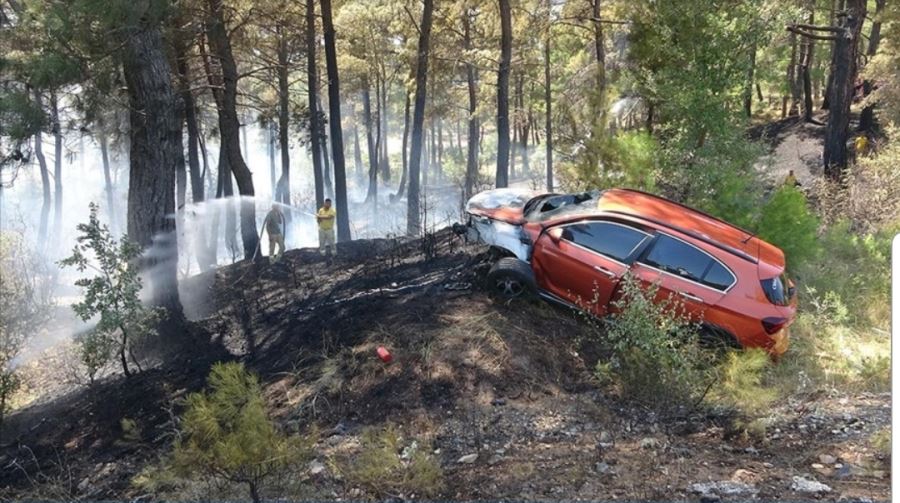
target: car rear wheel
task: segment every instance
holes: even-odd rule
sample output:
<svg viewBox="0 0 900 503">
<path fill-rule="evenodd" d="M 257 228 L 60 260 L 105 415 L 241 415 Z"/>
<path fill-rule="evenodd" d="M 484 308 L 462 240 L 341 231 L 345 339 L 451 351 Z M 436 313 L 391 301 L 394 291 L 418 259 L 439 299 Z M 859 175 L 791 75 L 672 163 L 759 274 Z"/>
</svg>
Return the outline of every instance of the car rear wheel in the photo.
<svg viewBox="0 0 900 503">
<path fill-rule="evenodd" d="M 699 333 L 699 341 L 703 347 L 718 353 L 725 353 L 729 351 L 738 350 L 742 347 L 735 337 L 728 331 L 720 327 L 712 325 L 705 324 L 701 326 Z"/>
<path fill-rule="evenodd" d="M 497 261 L 491 269 L 488 275 L 488 285 L 494 295 L 507 300 L 530 297 L 535 293 L 535 283 L 533 273 L 529 264 L 516 258 L 506 257 Z"/>
</svg>

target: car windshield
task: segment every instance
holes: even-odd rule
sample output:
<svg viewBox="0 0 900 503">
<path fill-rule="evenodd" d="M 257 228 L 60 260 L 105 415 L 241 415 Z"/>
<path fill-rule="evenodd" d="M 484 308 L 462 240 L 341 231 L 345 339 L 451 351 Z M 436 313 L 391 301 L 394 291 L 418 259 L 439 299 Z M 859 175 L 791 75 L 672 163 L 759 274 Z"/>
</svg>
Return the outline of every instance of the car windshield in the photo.
<svg viewBox="0 0 900 503">
<path fill-rule="evenodd" d="M 597 204 L 602 193 L 601 191 L 595 190 L 586 192 L 569 194 L 549 194 L 537 197 L 527 202 L 525 209 L 526 218 L 530 221 L 542 221 L 571 213 L 588 214 L 597 208 Z"/>
<path fill-rule="evenodd" d="M 529 190 L 512 188 L 499 189 L 482 192 L 470 198 L 466 206 L 467 211 L 480 209 L 487 210 L 491 210 L 503 207 L 518 208 L 522 208 L 533 198 L 534 192 Z"/>
</svg>

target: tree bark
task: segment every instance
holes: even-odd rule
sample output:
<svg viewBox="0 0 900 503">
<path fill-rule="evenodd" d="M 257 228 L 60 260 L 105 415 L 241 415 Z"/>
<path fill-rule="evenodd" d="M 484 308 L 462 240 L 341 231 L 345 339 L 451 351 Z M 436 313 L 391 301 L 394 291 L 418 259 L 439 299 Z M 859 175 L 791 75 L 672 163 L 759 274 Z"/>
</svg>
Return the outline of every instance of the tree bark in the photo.
<svg viewBox="0 0 900 503">
<path fill-rule="evenodd" d="M 241 128 L 236 109 L 238 72 L 232 51 L 229 34 L 224 23 L 223 0 L 207 0 L 210 12 L 207 21 L 207 30 L 210 44 L 217 57 L 221 67 L 223 84 L 222 105 L 218 110 L 221 139 L 228 157 L 228 164 L 236 179 L 239 191 L 242 197 L 240 202 L 241 224 L 241 231 L 245 260 L 254 257 L 258 244 L 255 209 L 254 190 L 252 174 L 246 164 L 241 152 L 240 139 Z"/>
<path fill-rule="evenodd" d="M 176 61 L 180 95 L 188 134 L 188 167 L 190 178 L 192 202 L 196 204 L 204 200 L 205 198 L 200 170 L 198 122 L 194 97 L 190 89 L 190 72 L 187 57 L 187 49 L 181 36 L 175 35 L 175 41 Z"/>
<path fill-rule="evenodd" d="M 545 110 L 545 130 L 546 184 L 548 192 L 552 192 L 554 187 L 552 139 L 552 94 L 550 73 L 551 31 L 551 27 L 548 23 L 544 46 L 544 88 Z M 548 14 L 550 16 L 551 0 L 548 0 Z"/>
<path fill-rule="evenodd" d="M 407 217 L 407 234 L 416 236 L 420 234 L 420 168 L 422 160 L 423 134 L 424 117 L 426 97 L 429 48 L 431 30 L 432 26 L 433 0 L 423 0 L 424 4 L 422 19 L 419 31 L 416 72 L 416 86 L 414 104 L 410 158 Z"/>
<path fill-rule="evenodd" d="M 306 16 L 307 74 L 308 101 L 310 138 L 309 143 L 312 160 L 316 203 L 316 208 L 322 207 L 325 197 L 324 192 L 320 136 L 321 132 L 321 126 L 319 122 L 318 91 L 318 80 L 316 58 L 317 51 L 315 21 L 315 3 L 311 0 L 306 0 Z"/>
<path fill-rule="evenodd" d="M 351 240 L 349 221 L 345 164 L 343 142 L 341 114 L 340 90 L 335 41 L 335 33 L 332 18 L 331 0 L 321 0 L 329 93 L 329 122 L 331 134 L 332 150 L 332 155 L 334 166 L 335 200 L 337 216 L 337 238 L 339 242 Z"/>
<path fill-rule="evenodd" d="M 829 101 L 829 119 L 826 127 L 823 158 L 825 174 L 832 180 L 839 181 L 848 163 L 848 153 L 847 144 L 849 137 L 850 110 L 857 73 L 858 42 L 861 28 L 866 12 L 866 0 L 847 0 L 847 15 L 842 18 L 841 28 L 845 31 L 835 38 L 833 79 Z"/>
<path fill-rule="evenodd" d="M 389 183 L 391 179 L 388 145 L 389 132 L 388 129 L 388 101 L 387 94 L 388 90 L 386 81 L 382 78 L 380 97 L 381 95 L 381 102 L 379 108 L 379 116 L 381 123 L 380 129 L 381 133 L 381 158 L 380 163 L 382 179 L 385 183 Z"/>
<path fill-rule="evenodd" d="M 497 85 L 497 129 L 498 133 L 496 175 L 496 188 L 508 187 L 509 177 L 510 133 L 509 128 L 509 77 L 511 61 L 512 41 L 512 33 L 510 0 L 499 0 L 499 7 L 501 26 L 501 54 L 499 66 Z"/>
<path fill-rule="evenodd" d="M 752 116 L 752 109 L 753 87 L 754 78 L 756 63 L 756 57 L 757 47 L 755 41 L 750 48 L 750 55 L 747 73 L 747 79 L 745 83 L 744 94 L 744 112 L 746 117 L 749 118 Z"/>
<path fill-rule="evenodd" d="M 410 93 L 406 91 L 404 110 L 404 123 L 402 141 L 402 167 L 401 176 L 398 189 L 394 200 L 399 200 L 405 194 L 408 177 L 408 171 L 409 155 L 408 148 L 409 138 L 410 110 L 411 106 Z"/>
<path fill-rule="evenodd" d="M 289 84 L 288 80 L 289 66 L 286 28 L 279 23 L 277 31 L 279 41 L 278 48 L 278 68 L 277 72 L 278 78 L 279 103 L 278 116 L 279 145 L 281 165 L 281 174 L 276 187 L 276 200 L 288 205 L 291 205 L 291 198 L 289 136 Z"/>
<path fill-rule="evenodd" d="M 804 56 L 802 62 L 801 73 L 804 103 L 804 121 L 809 122 L 813 122 L 813 100 L 810 70 L 813 63 L 814 47 L 814 40 L 808 38 L 805 42 Z M 815 20 L 814 17 L 814 5 L 811 5 L 810 12 L 808 20 L 808 24 L 813 25 Z"/>
<path fill-rule="evenodd" d="M 866 54 L 867 58 L 870 59 L 876 55 L 881 37 L 882 15 L 885 5 L 885 0 L 876 0 L 876 9 L 870 33 Z M 867 104 L 861 111 L 857 130 L 865 132 L 873 130 L 875 125 L 874 112 L 874 104 Z M 873 83 L 867 79 L 863 83 L 863 95 L 864 99 L 869 96 L 873 89 Z"/>
<path fill-rule="evenodd" d="M 474 194 L 474 190 L 478 175 L 478 155 L 479 133 L 480 128 L 477 113 L 476 67 L 471 58 L 472 43 L 471 26 L 471 13 L 469 9 L 465 9 L 462 17 L 464 32 L 464 48 L 466 52 L 466 73 L 468 97 L 467 121 L 468 125 L 466 171 L 464 186 L 464 202 L 468 201 Z"/>
<path fill-rule="evenodd" d="M 107 207 L 107 213 L 109 217 L 109 224 L 114 233 L 119 231 L 117 215 L 114 203 L 114 191 L 111 174 L 108 151 L 108 142 L 106 134 L 101 123 L 97 136 L 101 154 L 101 158 L 104 175 L 104 179 Z"/>
<path fill-rule="evenodd" d="M 34 151 L 38 161 L 42 185 L 42 203 L 37 246 L 40 250 L 46 250 L 48 245 L 47 238 L 49 215 L 51 204 L 51 193 L 49 173 L 45 156 L 43 152 L 43 142 L 42 133 L 39 129 L 34 136 Z M 39 109 L 43 110 L 42 98 L 40 92 L 36 90 L 33 92 L 36 105 Z"/>
<path fill-rule="evenodd" d="M 177 264 L 178 258 L 174 219 L 169 217 L 175 212 L 175 172 L 179 169 L 178 159 L 183 147 L 179 140 L 180 125 L 176 117 L 176 97 L 172 88 L 170 67 L 166 57 L 161 34 L 157 27 L 139 27 L 128 34 L 124 45 L 123 71 L 128 90 L 130 115 L 130 170 L 127 225 L 129 237 L 144 248 L 152 248 L 143 261 L 143 266 L 151 275 L 152 302 L 180 315 L 181 311 L 177 281 Z"/>
<path fill-rule="evenodd" d="M 368 202 L 375 201 L 377 206 L 377 192 L 378 164 L 377 145 L 373 135 L 372 127 L 371 94 L 370 87 L 368 78 L 364 78 L 362 100 L 363 98 L 363 112 L 367 138 L 368 162 L 369 166 L 368 177 L 369 184 L 365 201 Z"/>
<path fill-rule="evenodd" d="M 797 68 L 798 70 L 798 37 L 795 33 L 791 32 L 789 36 L 791 45 L 791 52 L 787 74 L 788 84 L 790 92 L 790 105 L 787 114 L 791 116 L 799 114 L 799 107 L 800 93 L 798 75 Z"/>
<path fill-rule="evenodd" d="M 63 145 L 61 127 L 59 116 L 58 98 L 55 92 L 51 92 L 50 97 L 50 111 L 51 129 L 54 139 L 54 215 L 53 232 L 51 238 L 51 250 L 54 252 L 58 251 L 59 244 L 61 240 L 62 226 L 62 207 L 63 197 L 62 174 L 62 149 Z"/>
</svg>

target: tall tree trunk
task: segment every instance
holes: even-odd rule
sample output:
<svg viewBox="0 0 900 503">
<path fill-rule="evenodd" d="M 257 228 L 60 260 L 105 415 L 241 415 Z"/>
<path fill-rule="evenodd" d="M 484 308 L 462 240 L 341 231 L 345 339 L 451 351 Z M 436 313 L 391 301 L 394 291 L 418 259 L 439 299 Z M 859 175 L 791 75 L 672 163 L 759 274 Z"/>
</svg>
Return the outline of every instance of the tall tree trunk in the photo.
<svg viewBox="0 0 900 503">
<path fill-rule="evenodd" d="M 378 164 L 377 145 L 373 135 L 372 115 L 371 106 L 371 93 L 368 78 L 364 78 L 363 91 L 362 99 L 363 103 L 364 124 L 366 129 L 367 140 L 368 160 L 369 167 L 368 176 L 369 185 L 365 201 L 370 202 L 374 201 L 377 206 L 377 190 Z"/>
<path fill-rule="evenodd" d="M 354 121 L 353 133 L 354 137 L 354 175 L 358 182 L 362 177 L 362 161 L 360 143 L 359 138 L 358 115 Z"/>
<path fill-rule="evenodd" d="M 831 44 L 831 57 L 830 64 L 828 68 L 823 99 L 821 109 L 823 110 L 827 110 L 831 107 L 829 102 L 832 90 L 834 75 L 834 67 L 836 63 L 836 54 L 834 41 Z M 830 2 L 830 25 L 835 26 L 837 23 L 837 14 L 844 9 L 844 0 L 834 0 Z"/>
<path fill-rule="evenodd" d="M 381 123 L 380 129 L 381 133 L 381 138 L 380 142 L 381 146 L 381 158 L 380 163 L 382 179 L 385 183 L 389 183 L 391 179 L 388 144 L 389 133 L 388 130 L 388 100 L 387 93 L 388 91 L 386 79 L 382 79 L 380 97 L 381 95 L 381 102 L 379 106 L 379 116 Z"/>
<path fill-rule="evenodd" d="M 316 208 L 322 207 L 325 197 L 322 164 L 320 135 L 322 127 L 319 120 L 318 76 L 316 60 L 317 48 L 315 24 L 315 3 L 311 0 L 306 1 L 306 12 L 307 81 L 310 137 L 309 143 L 313 169 L 316 203 Z"/>
<path fill-rule="evenodd" d="M 275 126 L 273 122 L 267 121 L 265 125 L 266 131 L 267 157 L 269 162 L 270 180 L 270 191 L 273 200 L 278 200 L 280 196 L 278 189 L 278 176 L 276 171 L 275 152 L 275 145 L 276 141 Z"/>
<path fill-rule="evenodd" d="M 552 192 L 554 187 L 552 139 L 552 95 L 550 71 L 551 31 L 552 27 L 548 24 L 544 46 L 544 90 L 545 112 L 545 135 L 546 139 L 545 143 L 546 181 L 547 191 Z M 548 15 L 550 15 L 551 4 L 551 0 L 548 0 Z"/>
<path fill-rule="evenodd" d="M 187 171 L 188 167 L 185 161 L 183 150 L 179 150 L 176 155 L 177 166 L 176 173 L 176 213 L 179 218 L 183 217 L 182 213 L 186 204 L 187 182 Z M 175 108 L 176 118 L 179 126 L 176 133 L 178 144 L 183 145 L 183 125 L 185 121 L 185 117 L 183 105 L 176 100 L 176 110 Z"/>
<path fill-rule="evenodd" d="M 229 167 L 234 175 L 241 195 L 241 232 L 245 259 L 251 259 L 257 250 L 258 240 L 255 211 L 254 190 L 252 175 L 245 162 L 240 149 L 240 124 L 236 109 L 238 71 L 232 52 L 229 34 L 224 23 L 223 0 L 207 0 L 210 12 L 207 21 L 207 30 L 210 44 L 217 57 L 221 67 L 223 84 L 222 107 L 218 110 L 221 139 L 227 153 Z"/>
<path fill-rule="evenodd" d="M 509 113 L 509 78 L 511 61 L 512 41 L 511 11 L 510 0 L 499 0 L 499 9 L 501 25 L 501 54 L 499 66 L 497 85 L 497 124 L 498 140 L 497 145 L 496 188 L 508 187 L 509 179 L 510 134 Z"/>
<path fill-rule="evenodd" d="M 61 126 L 59 116 L 59 109 L 57 96 L 55 92 L 51 92 L 50 97 L 50 109 L 51 129 L 54 139 L 54 215 L 53 232 L 51 238 L 51 251 L 57 252 L 61 240 L 62 226 L 62 205 L 63 197 L 62 174 L 62 156 L 63 144 Z"/>
<path fill-rule="evenodd" d="M 799 114 L 799 106 L 800 92 L 798 84 L 798 78 L 799 74 L 798 69 L 798 36 L 794 33 L 790 33 L 789 37 L 791 46 L 791 53 L 787 72 L 788 86 L 790 93 L 790 104 L 787 115 L 793 116 Z"/>
<path fill-rule="evenodd" d="M 466 73 L 468 97 L 467 121 L 468 125 L 467 142 L 466 172 L 464 186 L 464 204 L 474 195 L 474 188 L 477 181 L 479 167 L 478 162 L 479 126 L 477 114 L 476 68 L 470 57 L 466 59 Z M 464 48 L 468 56 L 472 48 L 471 22 L 472 22 L 470 9 L 465 9 L 462 15 L 464 34 Z"/>
<path fill-rule="evenodd" d="M 747 72 L 747 77 L 744 90 L 744 112 L 747 118 L 752 117 L 752 109 L 753 87 L 756 62 L 756 57 L 757 47 L 756 42 L 751 44 L 749 58 L 749 62 Z"/>
<path fill-rule="evenodd" d="M 529 144 L 530 126 L 532 119 L 532 112 L 529 108 L 528 112 L 525 116 L 522 125 L 522 131 L 520 136 L 521 140 L 522 156 L 522 171 L 524 176 L 529 176 L 530 172 L 530 161 L 528 149 Z M 521 106 L 524 115 L 524 95 L 523 93 Z"/>
<path fill-rule="evenodd" d="M 443 122 L 439 116 L 437 119 L 437 176 L 438 180 L 443 181 L 443 130 L 442 126 Z"/>
<path fill-rule="evenodd" d="M 416 86 L 414 104 L 410 158 L 407 218 L 407 233 L 411 235 L 420 235 L 420 168 L 422 160 L 423 134 L 424 117 L 426 97 L 429 47 L 432 24 L 433 0 L 423 0 L 424 5 L 422 19 L 420 26 L 417 54 L 416 75 Z"/>
<path fill-rule="evenodd" d="M 866 52 L 867 59 L 871 59 L 877 52 L 881 36 L 882 16 L 885 5 L 885 0 L 876 0 L 876 8 L 870 33 L 869 40 Z M 858 131 L 871 131 L 874 127 L 875 123 L 874 116 L 874 104 L 866 104 L 861 112 L 858 127 Z M 867 79 L 863 81 L 863 95 L 864 99 L 869 96 L 873 89 L 873 83 Z"/>
<path fill-rule="evenodd" d="M 187 49 L 181 36 L 175 35 L 176 62 L 179 86 L 179 92 L 188 134 L 188 166 L 193 204 L 205 200 L 202 180 L 200 171 L 198 122 L 195 101 L 190 88 L 190 72 L 187 57 Z"/>
<path fill-rule="evenodd" d="M 829 102 L 829 117 L 825 135 L 823 159 L 825 174 L 832 180 L 839 181 L 848 163 L 847 143 L 849 139 L 850 110 L 857 73 L 858 42 L 866 11 L 866 0 L 847 0 L 847 15 L 842 18 L 841 28 L 845 31 L 835 38 L 833 80 Z"/>
<path fill-rule="evenodd" d="M 405 194 L 408 177 L 408 171 L 409 155 L 408 151 L 410 116 L 410 110 L 411 106 L 410 93 L 406 91 L 404 110 L 404 124 L 402 140 L 402 168 L 399 186 L 394 200 L 399 200 Z"/>
<path fill-rule="evenodd" d="M 107 207 L 107 213 L 109 217 L 109 224 L 113 232 L 119 232 L 119 228 L 116 209 L 114 203 L 114 191 L 111 174 L 108 151 L 108 142 L 106 134 L 102 125 L 98 128 L 98 140 L 100 148 L 104 179 Z"/>
<path fill-rule="evenodd" d="M 330 199 L 334 197 L 334 190 L 332 180 L 332 167 L 331 162 L 333 158 L 329 147 L 327 135 L 320 135 L 321 145 L 321 149 L 323 164 L 323 179 L 326 198 Z"/>
<path fill-rule="evenodd" d="M 383 140 L 382 131 L 382 125 L 381 116 L 382 112 L 381 105 L 382 107 L 380 78 L 376 72 L 375 87 L 375 108 L 376 106 L 375 119 L 376 123 L 375 134 L 376 141 L 375 148 L 378 169 L 381 169 L 382 161 Z M 377 197 L 375 200 L 375 207 L 377 207 Z M 375 193 L 377 196 L 377 185 L 376 187 Z"/>
<path fill-rule="evenodd" d="M 142 247 L 154 249 L 145 256 L 143 267 L 152 274 L 151 288 L 153 302 L 168 309 L 178 317 L 181 312 L 177 281 L 177 267 L 178 255 L 174 220 L 170 217 L 175 211 L 175 176 L 183 146 L 178 140 L 181 126 L 176 117 L 176 97 L 172 87 L 170 69 L 159 28 L 141 27 L 129 33 L 124 43 L 123 71 L 128 90 L 130 117 L 130 169 L 127 224 L 129 237 Z"/>
<path fill-rule="evenodd" d="M 49 172 L 45 156 L 43 152 L 43 142 L 42 133 L 39 129 L 34 136 L 34 151 L 38 161 L 42 185 L 42 203 L 38 237 L 38 249 L 42 250 L 46 250 L 48 245 L 47 238 L 49 215 L 51 204 L 51 193 Z M 36 90 L 33 92 L 36 105 L 39 109 L 43 110 L 42 98 L 40 92 Z"/>
<path fill-rule="evenodd" d="M 346 181 L 346 174 L 342 131 L 340 89 L 335 42 L 335 33 L 332 18 L 331 0 L 321 0 L 329 94 L 329 122 L 331 134 L 333 164 L 334 165 L 335 201 L 337 216 L 337 241 L 349 241 L 351 238 L 349 220 Z"/>
<path fill-rule="evenodd" d="M 809 122 L 813 122 L 813 100 L 810 70 L 814 60 L 814 39 L 806 39 L 805 42 L 804 56 L 802 62 L 801 75 L 804 103 L 804 121 Z M 813 25 L 815 20 L 814 17 L 814 3 L 810 7 L 810 13 L 808 19 L 808 24 Z"/>
</svg>

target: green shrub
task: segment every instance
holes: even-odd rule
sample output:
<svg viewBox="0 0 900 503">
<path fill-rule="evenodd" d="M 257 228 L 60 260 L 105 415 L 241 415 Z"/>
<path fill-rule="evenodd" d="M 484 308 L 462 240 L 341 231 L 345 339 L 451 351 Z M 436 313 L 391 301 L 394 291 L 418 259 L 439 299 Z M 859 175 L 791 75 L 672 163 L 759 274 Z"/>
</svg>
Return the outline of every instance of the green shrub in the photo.
<svg viewBox="0 0 900 503">
<path fill-rule="evenodd" d="M 402 495 L 407 498 L 436 496 L 443 487 L 443 473 L 438 460 L 432 455 L 429 443 L 412 440 L 404 448 L 404 439 L 394 425 L 389 424 L 382 428 L 370 427 L 363 431 L 360 443 L 360 452 L 344 464 L 341 471 L 350 484 L 363 488 L 379 497 Z"/>
<path fill-rule="evenodd" d="M 890 254 L 891 240 L 900 227 L 887 227 L 875 233 L 860 235 L 851 232 L 849 221 L 839 221 L 829 227 L 819 239 L 825 253 L 795 270 L 800 288 L 801 309 L 812 308 L 821 315 L 822 311 L 813 302 L 818 298 L 818 302 L 826 301 L 818 295 L 830 296 L 832 303 L 838 300 L 847 308 L 848 323 L 860 326 L 873 326 L 887 331 L 890 317 Z"/>
<path fill-rule="evenodd" d="M 765 240 L 779 247 L 784 251 L 789 270 L 817 257 L 821 251 L 817 235 L 819 220 L 808 207 L 805 195 L 795 187 L 783 186 L 774 193 L 762 208 L 760 218 L 756 226 L 760 237 Z"/>
<path fill-rule="evenodd" d="M 654 409 L 662 415 L 683 412 L 687 407 L 699 405 L 713 379 L 712 352 L 704 350 L 700 345 L 697 325 L 689 321 L 682 304 L 671 298 L 660 302 L 656 300 L 658 287 L 653 285 L 645 289 L 629 274 L 622 279 L 622 298 L 614 303 L 616 309 L 605 332 L 601 335 L 600 342 L 610 354 L 609 360 L 599 362 L 595 373 L 600 381 L 613 381 L 625 397 Z"/>
<path fill-rule="evenodd" d="M 76 268 L 80 273 L 90 269 L 98 272 L 95 277 L 78 279 L 74 284 L 84 289 L 84 300 L 71 305 L 77 316 L 86 322 L 99 315 L 99 320 L 96 325 L 87 335 L 80 339 L 82 360 L 87 368 L 91 383 L 98 372 L 114 355 L 118 357 L 125 375 L 130 377 L 129 358 L 139 371 L 140 365 L 133 352 L 133 346 L 138 340 L 156 334 L 156 326 L 162 314 L 161 309 L 142 306 L 139 296 L 142 286 L 142 281 L 135 263 L 141 253 L 141 247 L 124 236 L 119 242 L 112 235 L 107 226 L 100 224 L 97 205 L 91 202 L 89 223 L 76 226 L 80 234 L 70 257 L 61 260 L 60 265 Z"/>
<path fill-rule="evenodd" d="M 310 460 L 312 452 L 312 442 L 310 438 L 286 435 L 278 431 L 267 415 L 261 388 L 256 376 L 248 372 L 238 363 L 216 363 L 208 378 L 209 392 L 189 394 L 171 457 L 155 473 L 147 473 L 135 483 L 151 489 L 199 479 L 211 482 L 243 485 L 249 492 L 251 499 L 258 503 L 261 499 L 261 492 L 270 480 L 296 469 Z"/>
<path fill-rule="evenodd" d="M 731 409 L 736 415 L 733 426 L 748 435 L 765 433 L 764 419 L 769 408 L 778 397 L 778 389 L 767 380 L 772 364 L 770 357 L 766 352 L 760 349 L 749 349 L 741 351 L 730 351 L 717 370 L 719 378 L 711 394 L 713 402 Z"/>
</svg>

